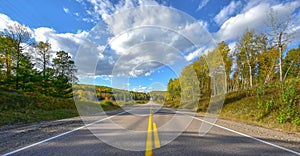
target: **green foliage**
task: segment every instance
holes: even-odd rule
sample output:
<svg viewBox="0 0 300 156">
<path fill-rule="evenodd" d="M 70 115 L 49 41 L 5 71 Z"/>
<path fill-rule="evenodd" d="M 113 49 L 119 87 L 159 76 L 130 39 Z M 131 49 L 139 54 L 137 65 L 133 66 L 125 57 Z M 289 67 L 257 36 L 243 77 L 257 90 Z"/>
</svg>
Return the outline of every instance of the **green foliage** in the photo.
<svg viewBox="0 0 300 156">
<path fill-rule="evenodd" d="M 98 101 L 103 104 L 104 103 L 112 102 L 113 104 L 121 106 L 129 106 L 137 104 L 143 104 L 148 103 L 150 97 L 149 94 L 145 93 L 121 90 L 119 89 L 114 89 L 109 87 L 103 86 L 95 86 L 79 84 L 75 84 L 74 86 L 73 84 L 73 89 L 74 97 L 77 102 L 92 102 L 97 103 Z"/>
<path fill-rule="evenodd" d="M 266 102 L 265 111 L 265 112 L 269 112 L 274 106 L 275 104 L 274 100 L 269 100 Z"/>
<path fill-rule="evenodd" d="M 165 91 L 151 91 L 149 94 L 154 102 L 159 103 L 164 103 L 166 100 L 167 92 Z"/>
<path fill-rule="evenodd" d="M 287 55 L 283 61 L 283 67 L 284 79 L 292 78 L 295 77 L 299 78 L 300 76 L 300 46 L 299 44 L 298 48 L 294 49 L 290 49 L 287 54 Z"/>
<path fill-rule="evenodd" d="M 265 95 L 265 85 L 262 85 L 258 87 L 257 86 L 256 90 L 257 104 L 259 109 L 262 110 L 263 110 L 263 108 L 265 101 L 264 97 Z M 263 114 L 264 113 L 260 112 L 260 116 L 263 116 Z M 264 110 L 268 110 L 267 108 Z"/>
<path fill-rule="evenodd" d="M 287 115 L 283 113 L 285 112 L 280 112 L 278 115 L 278 122 L 281 123 L 281 124 L 286 122 L 287 121 L 286 116 Z"/>
<path fill-rule="evenodd" d="M 293 121 L 294 126 L 295 125 L 299 125 L 299 116 L 296 116 Z"/>
<path fill-rule="evenodd" d="M 0 116 L 3 120 L 0 125 L 16 123 L 20 122 L 23 123 L 45 120 L 58 119 L 69 117 L 77 115 L 74 102 L 70 97 L 72 97 L 72 83 L 76 82 L 75 72 L 77 71 L 74 65 L 74 61 L 70 60 L 68 53 L 61 51 L 57 53 L 57 57 L 53 59 L 53 65 L 50 61 L 50 44 L 42 42 L 36 44 L 31 42 L 30 38 L 31 34 L 24 25 L 16 24 L 11 26 L 3 32 L 0 32 L 0 104 Z M 24 53 L 24 47 L 28 47 L 32 49 L 32 53 Z M 38 56 L 33 59 L 34 53 Z"/>
<path fill-rule="evenodd" d="M 181 90 L 180 83 L 179 79 L 170 79 L 168 84 L 167 99 L 169 101 L 171 101 L 175 99 L 180 97 Z"/>
<path fill-rule="evenodd" d="M 73 99 L 59 98 L 51 97 L 40 94 L 25 94 L 21 92 L 13 90 L 6 89 L 4 88 L 0 88 L 0 116 L 2 120 L 0 121 L 0 125 L 14 124 L 19 123 L 28 123 L 41 121 L 48 120 L 52 120 L 72 117 L 77 116 L 77 111 Z"/>
<path fill-rule="evenodd" d="M 297 125 L 299 122 L 300 110 L 299 112 L 300 107 L 298 104 L 300 98 L 299 94 L 296 93 L 296 83 L 285 83 L 282 87 L 281 95 L 280 100 L 281 101 L 279 117 L 278 116 L 279 123 L 284 123 L 288 121 L 292 122 Z"/>
<path fill-rule="evenodd" d="M 72 96 L 71 83 L 75 83 L 77 79 L 75 76 L 76 69 L 74 63 L 70 58 L 69 54 L 63 51 L 57 52 L 57 57 L 53 59 L 53 63 L 50 67 L 50 44 L 42 42 L 40 42 L 36 45 L 37 44 L 31 44 L 26 46 L 31 46 L 35 50 L 39 57 L 34 59 L 37 64 L 31 63 L 33 62 L 32 57 L 28 54 L 23 53 L 22 48 L 20 43 L 26 43 L 28 35 L 25 29 L 21 26 L 14 26 L 5 34 L 0 36 L 0 62 L 3 62 L 3 66 L 1 66 L 0 79 L 0 83 L 1 87 L 5 87 L 11 89 L 15 89 L 24 92 L 37 92 L 46 95 L 57 97 L 63 97 L 68 98 Z M 43 70 L 39 71 L 36 67 L 37 67 Z"/>
</svg>

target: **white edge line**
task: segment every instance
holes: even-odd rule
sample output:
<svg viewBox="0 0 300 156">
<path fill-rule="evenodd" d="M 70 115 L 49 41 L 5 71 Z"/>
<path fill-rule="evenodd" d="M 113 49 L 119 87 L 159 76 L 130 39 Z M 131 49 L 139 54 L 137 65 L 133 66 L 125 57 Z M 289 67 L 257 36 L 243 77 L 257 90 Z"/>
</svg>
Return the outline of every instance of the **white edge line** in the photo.
<svg viewBox="0 0 300 156">
<path fill-rule="evenodd" d="M 300 152 L 295 151 L 278 145 L 265 141 L 249 135 L 233 130 L 214 123 L 209 122 L 201 119 L 194 116 L 188 115 L 186 113 L 178 111 L 175 112 L 179 112 L 179 113 L 184 115 L 189 116 L 195 119 L 212 125 L 228 131 L 235 133 L 240 135 L 254 140 L 271 146 L 278 148 L 291 153 L 298 155 L 300 155 Z"/>
<path fill-rule="evenodd" d="M 32 147 L 43 143 L 65 135 L 76 131 L 84 128 L 95 124 L 102 121 L 112 118 L 112 117 L 126 113 L 135 109 L 136 109 L 138 108 L 135 108 L 122 112 L 119 113 L 102 119 L 96 121 L 85 125 L 74 129 L 57 135 L 43 140 L 32 144 L 16 150 L 3 154 L 2 156 L 7 156 L 21 151 Z"/>
</svg>

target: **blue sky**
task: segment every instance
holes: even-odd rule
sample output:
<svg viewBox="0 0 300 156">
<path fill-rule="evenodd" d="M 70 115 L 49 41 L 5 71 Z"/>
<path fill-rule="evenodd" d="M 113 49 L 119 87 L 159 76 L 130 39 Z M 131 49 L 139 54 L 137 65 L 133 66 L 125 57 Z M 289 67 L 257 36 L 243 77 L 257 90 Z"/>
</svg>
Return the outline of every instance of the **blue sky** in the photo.
<svg viewBox="0 0 300 156">
<path fill-rule="evenodd" d="M 294 21 L 289 30 L 295 34 L 290 47 L 298 46 L 300 37 L 300 2 L 296 0 L 281 1 L 275 0 L 185 0 L 161 0 L 157 1 L 149 0 L 115 0 L 111 1 L 101 0 L 0 0 L 0 31 L 4 30 L 9 25 L 16 23 L 24 24 L 32 34 L 33 38 L 37 41 L 46 41 L 50 43 L 53 51 L 64 50 L 70 53 L 78 63 L 79 69 L 78 77 L 82 83 L 112 86 L 113 77 L 124 77 L 128 79 L 127 85 L 129 90 L 149 91 L 154 84 L 161 84 L 165 90 L 169 79 L 177 77 L 183 66 L 196 60 L 199 56 L 215 46 L 215 44 L 223 40 L 233 49 L 235 44 L 247 28 L 260 32 L 266 31 L 267 14 L 272 8 L 279 17 L 290 15 Z"/>
</svg>

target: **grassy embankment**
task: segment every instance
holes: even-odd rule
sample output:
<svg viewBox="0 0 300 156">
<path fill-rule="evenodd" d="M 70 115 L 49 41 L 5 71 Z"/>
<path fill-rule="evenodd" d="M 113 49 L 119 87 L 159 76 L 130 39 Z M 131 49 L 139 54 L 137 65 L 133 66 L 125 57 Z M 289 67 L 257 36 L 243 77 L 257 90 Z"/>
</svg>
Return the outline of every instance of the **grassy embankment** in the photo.
<svg viewBox="0 0 300 156">
<path fill-rule="evenodd" d="M 23 124 L 43 121 L 52 120 L 62 119 L 67 118 L 74 117 L 78 116 L 78 112 L 75 105 L 73 98 L 66 99 L 64 98 L 59 98 L 47 96 L 40 94 L 36 94 L 22 93 L 17 91 L 5 89 L 6 88 L 0 88 L 0 118 L 1 118 L 0 122 L 0 126 L 6 125 L 17 124 Z M 95 103 L 87 101 L 81 101 L 76 105 L 82 108 L 87 108 L 92 109 L 95 113 L 101 110 L 111 110 L 119 108 L 119 106 L 112 102 L 108 100 L 104 100 L 99 103 Z M 101 107 L 98 106 L 101 105 Z"/>
<path fill-rule="evenodd" d="M 226 95 L 225 102 L 222 111 L 220 115 L 223 118 L 234 120 L 257 125 L 264 127 L 278 129 L 288 132 L 300 132 L 300 121 L 299 123 L 300 115 L 300 81 L 298 80 L 297 82 L 289 83 L 284 84 L 283 88 L 278 85 L 271 85 L 267 86 L 263 89 L 259 87 L 248 90 L 239 91 L 230 93 Z M 199 105 L 201 108 L 201 104 L 205 103 L 205 101 L 201 101 Z"/>
<path fill-rule="evenodd" d="M 300 79 L 297 80 L 289 81 L 280 86 L 280 84 L 274 84 L 266 86 L 256 87 L 249 89 L 233 92 L 226 94 L 224 104 L 220 114 L 221 118 L 257 125 L 264 127 L 277 129 L 282 130 L 288 132 L 300 132 Z M 202 98 L 199 102 L 197 110 L 200 113 L 206 113 L 210 100 L 210 98 Z M 173 101 L 166 101 L 163 105 L 170 107 L 179 108 L 180 98 Z"/>
<path fill-rule="evenodd" d="M 62 98 L 47 96 L 42 94 L 36 93 L 25 93 L 0 87 L 0 126 L 6 125 L 30 123 L 50 120 L 54 120 L 67 118 L 79 116 L 78 111 L 79 109 L 80 115 L 85 115 L 97 113 L 103 111 L 118 109 L 118 108 L 126 106 L 131 106 L 137 104 L 143 104 L 149 101 L 145 99 L 141 99 L 141 97 L 145 98 L 146 94 L 145 93 L 131 92 L 129 93 L 123 90 L 111 89 L 113 88 L 102 86 L 80 85 L 74 85 L 73 88 L 74 94 L 77 100 L 76 105 L 73 98 Z M 116 102 L 113 99 L 114 96 L 121 95 L 122 98 L 124 93 L 128 93 L 127 97 L 134 96 L 137 100 L 124 100 Z M 92 94 L 95 89 L 96 95 L 99 101 L 91 101 L 85 98 Z M 121 94 L 114 94 L 113 91 L 119 92 Z"/>
</svg>

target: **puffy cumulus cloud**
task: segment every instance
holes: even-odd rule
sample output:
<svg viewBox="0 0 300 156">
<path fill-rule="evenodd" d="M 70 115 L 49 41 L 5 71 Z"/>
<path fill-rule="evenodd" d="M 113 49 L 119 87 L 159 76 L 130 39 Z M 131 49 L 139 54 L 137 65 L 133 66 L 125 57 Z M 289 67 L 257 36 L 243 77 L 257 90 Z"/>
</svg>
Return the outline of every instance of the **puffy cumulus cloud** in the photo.
<svg viewBox="0 0 300 156">
<path fill-rule="evenodd" d="M 100 20 L 100 18 L 104 19 L 104 20 L 112 14 L 128 9 L 130 9 L 135 8 L 139 6 L 154 5 L 159 5 L 156 1 L 152 0 L 121 0 L 117 2 L 119 3 L 112 3 L 111 1 L 107 0 L 87 0 L 87 2 L 85 2 L 81 1 L 82 4 L 86 5 L 86 3 L 90 3 L 93 6 L 92 9 L 87 10 L 87 12 L 88 14 L 94 16 L 92 17 L 98 21 Z"/>
<path fill-rule="evenodd" d="M 160 6 L 154 1 L 121 0 L 118 4 L 113 4 L 109 1 L 91 0 L 94 12 L 100 13 L 103 22 L 99 22 L 101 26 L 94 28 L 90 34 L 89 40 L 95 44 L 94 47 L 98 45 L 104 46 L 108 43 L 107 47 L 101 54 L 101 58 L 105 58 L 95 63 L 91 63 L 83 62 L 79 64 L 85 66 L 83 71 L 92 72 L 89 68 L 96 66 L 96 74 L 114 75 L 136 77 L 143 75 L 147 75 L 148 72 L 163 65 L 170 65 L 177 61 L 187 60 L 183 57 L 189 54 L 196 45 L 199 46 L 211 43 L 211 37 L 207 29 L 207 23 L 202 21 L 198 21 L 186 14 L 168 7 Z M 96 59 L 87 57 L 94 57 L 96 53 L 80 56 L 87 59 L 80 59 L 90 62 Z M 87 54 L 93 46 L 89 45 L 79 51 Z M 190 55 L 190 60 L 200 55 Z"/>
<path fill-rule="evenodd" d="M 202 48 L 200 48 L 196 50 L 195 51 L 190 53 L 186 56 L 185 57 L 186 60 L 189 61 L 190 61 L 199 56 L 204 52 L 204 49 Z"/>
<path fill-rule="evenodd" d="M 4 14 L 0 14 L 0 31 L 2 31 L 8 28 L 8 26 L 13 25 L 18 23 L 18 22 L 11 20 L 9 16 L 8 18 L 8 16 Z"/>
<path fill-rule="evenodd" d="M 31 34 L 33 39 L 38 42 L 40 41 L 49 42 L 51 45 L 53 51 L 56 51 L 63 50 L 67 52 L 71 53 L 71 55 L 75 55 L 78 48 L 82 43 L 84 39 L 88 34 L 88 32 L 84 31 L 79 31 L 76 33 L 57 33 L 54 29 L 45 27 L 41 27 L 34 29 L 29 29 L 31 28 L 25 26 Z M 11 19 L 6 15 L 4 14 L 0 14 L 0 31 L 4 31 L 6 29 L 10 26 L 17 24 L 21 24 Z M 33 53 L 28 51 L 35 51 L 31 48 L 30 50 L 28 45 L 26 46 L 24 45 L 25 48 L 24 52 L 27 53 Z M 104 57 L 100 54 L 99 53 L 99 58 L 103 58 Z M 99 45 L 99 49 L 97 50 L 101 50 L 101 48 Z"/>
<path fill-rule="evenodd" d="M 238 14 L 237 16 L 229 18 L 228 20 L 224 22 L 220 29 L 217 33 L 217 37 L 216 38 L 220 40 L 229 40 L 236 39 L 242 35 L 247 28 L 250 29 L 262 27 L 267 17 L 266 13 L 269 9 L 269 5 L 265 3 L 263 3 L 259 5 L 242 14 Z"/>
<path fill-rule="evenodd" d="M 230 15 L 231 15 L 238 9 L 242 6 L 242 3 L 240 1 L 234 2 L 236 1 L 231 1 L 229 5 L 224 7 L 215 17 L 214 19 L 216 23 L 221 24 L 226 20 L 228 19 Z"/>
<path fill-rule="evenodd" d="M 257 30 L 262 29 L 266 27 L 266 23 L 268 19 L 268 13 L 272 10 L 277 13 L 276 14 L 277 19 L 278 18 L 286 16 L 292 13 L 295 9 L 299 7 L 300 2 L 298 1 L 275 4 L 262 1 L 262 2 L 255 1 L 257 5 L 251 8 L 250 9 L 248 4 L 246 9 L 242 9 L 246 12 L 243 12 L 235 16 L 230 18 L 224 22 L 220 28 L 220 29 L 215 35 L 216 37 L 219 41 L 224 40 L 234 40 L 240 37 L 244 32 L 247 28 L 250 29 L 255 29 Z M 250 6 L 254 5 L 253 4 L 252 2 Z"/>
<path fill-rule="evenodd" d="M 8 16 L 4 14 L 1 14 L 0 12 L 0 31 L 4 31 L 4 30 L 8 29 L 9 25 L 10 26 L 16 25 L 21 23 L 18 22 L 13 20 Z M 31 29 L 28 27 L 24 25 L 23 25 L 31 35 L 33 33 Z"/>
<path fill-rule="evenodd" d="M 63 50 L 72 54 L 73 55 L 75 55 L 78 48 L 83 42 L 82 42 L 84 38 L 88 35 L 88 32 L 84 31 L 80 31 L 76 33 L 57 33 L 54 29 L 45 27 L 40 27 L 33 30 L 35 40 L 38 42 L 40 41 L 49 42 L 53 51 L 58 51 Z"/>
<path fill-rule="evenodd" d="M 143 75 L 147 75 L 151 73 L 155 69 L 162 66 L 163 65 L 170 65 L 174 64 L 182 59 L 182 56 L 181 56 L 179 51 L 175 49 L 174 48 L 162 43 L 152 42 L 147 42 L 136 45 L 128 50 L 127 54 L 120 57 L 119 58 L 114 65 L 114 70 L 113 68 L 112 74 L 116 76 L 124 76 L 137 77 Z"/>
</svg>

